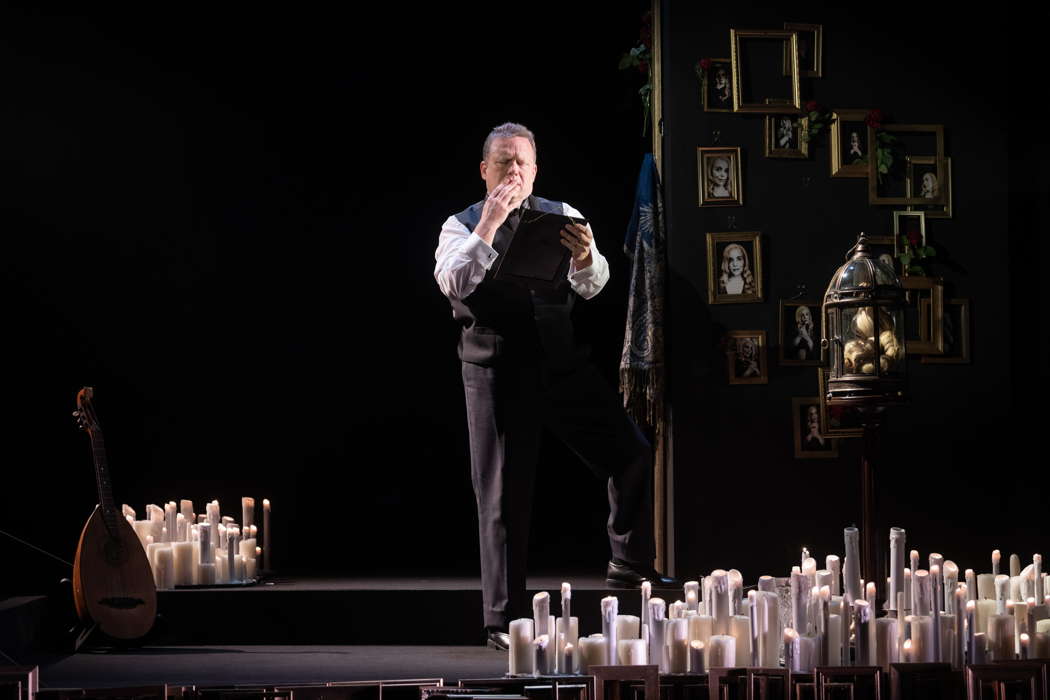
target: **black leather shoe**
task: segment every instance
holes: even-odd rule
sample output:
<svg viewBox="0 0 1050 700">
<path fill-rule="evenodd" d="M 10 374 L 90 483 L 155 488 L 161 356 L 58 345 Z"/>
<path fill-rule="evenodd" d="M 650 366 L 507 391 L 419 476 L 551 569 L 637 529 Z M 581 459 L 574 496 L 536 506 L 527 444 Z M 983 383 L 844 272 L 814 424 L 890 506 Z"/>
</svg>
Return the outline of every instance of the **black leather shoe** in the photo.
<svg viewBox="0 0 1050 700">
<path fill-rule="evenodd" d="M 607 572 L 607 586 L 612 588 L 631 589 L 638 589 L 644 581 L 649 581 L 654 588 L 679 588 L 683 585 L 679 580 L 661 573 L 651 566 L 642 566 L 617 559 L 613 559 L 609 561 Z"/>
<path fill-rule="evenodd" d="M 487 630 L 487 636 L 486 645 L 491 648 L 501 651 L 505 651 L 509 650 L 510 642 L 508 633 L 497 630 Z"/>
</svg>

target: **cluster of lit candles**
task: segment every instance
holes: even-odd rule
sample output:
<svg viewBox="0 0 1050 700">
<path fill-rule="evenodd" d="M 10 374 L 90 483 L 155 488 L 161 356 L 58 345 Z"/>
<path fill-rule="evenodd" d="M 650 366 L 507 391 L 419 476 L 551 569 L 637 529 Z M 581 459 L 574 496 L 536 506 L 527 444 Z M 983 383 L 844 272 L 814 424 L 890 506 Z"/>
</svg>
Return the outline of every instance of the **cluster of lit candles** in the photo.
<svg viewBox="0 0 1050 700">
<path fill-rule="evenodd" d="M 551 595 L 540 591 L 533 598 L 533 617 L 510 622 L 509 675 L 585 674 L 594 665 L 658 665 L 661 673 L 704 673 L 710 668 L 733 667 L 785 668 L 805 674 L 820 666 L 880 666 L 887 670 L 892 663 L 945 662 L 960 670 L 964 665 L 1022 658 L 1050 658 L 1050 583 L 1037 553 L 1023 570 L 1018 555 L 1009 558 L 1009 574 L 1000 573 L 1000 550 L 992 552 L 992 572 L 977 574 L 968 568 L 960 579 L 958 565 L 936 553 L 928 554 L 928 569 L 920 568 L 920 553 L 912 549 L 905 568 L 905 530 L 891 528 L 889 573 L 883 615 L 877 616 L 876 584 L 860 578 L 859 531 L 852 526 L 844 530 L 845 556 L 827 555 L 823 570 L 804 548 L 801 561 L 785 580 L 763 575 L 747 594 L 740 571 L 717 569 L 704 578 L 684 583 L 683 599 L 669 603 L 652 595 L 651 584 L 642 583 L 640 616 L 618 614 L 619 599 L 612 595 L 601 600 L 602 632 L 580 638 L 577 618 L 571 615 L 572 588 L 568 582 L 561 585 L 561 617 L 551 615 Z"/>
<path fill-rule="evenodd" d="M 250 583 L 256 580 L 261 570 L 269 570 L 270 556 L 269 536 L 271 507 L 268 499 L 263 499 L 263 546 L 257 544 L 258 529 L 255 523 L 255 498 L 245 496 L 241 501 L 242 517 L 239 524 L 232 516 L 221 516 L 219 501 L 214 500 L 205 505 L 205 513 L 195 514 L 192 501 L 183 499 L 179 503 L 169 502 L 162 507 L 152 504 L 146 506 L 146 519 L 137 520 L 135 510 L 126 504 L 122 506 L 123 515 L 132 527 L 146 551 L 157 589 L 172 589 L 178 586 L 204 586 L 222 584 Z"/>
</svg>

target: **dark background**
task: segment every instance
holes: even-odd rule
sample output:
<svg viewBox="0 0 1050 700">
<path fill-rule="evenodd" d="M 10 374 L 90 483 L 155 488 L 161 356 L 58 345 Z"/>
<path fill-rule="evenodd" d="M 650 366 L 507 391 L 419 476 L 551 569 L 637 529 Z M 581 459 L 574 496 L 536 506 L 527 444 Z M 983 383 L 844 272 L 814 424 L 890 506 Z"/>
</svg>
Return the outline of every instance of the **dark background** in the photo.
<svg viewBox="0 0 1050 700">
<path fill-rule="evenodd" d="M 475 573 L 477 545 L 455 327 L 432 277 L 434 248 L 443 219 L 481 197 L 480 145 L 489 128 L 509 119 L 530 125 L 539 141 L 538 195 L 567 200 L 590 218 L 614 276 L 601 296 L 576 308 L 578 329 L 603 374 L 614 384 L 623 331 L 628 267 L 620 250 L 643 150 L 637 75 L 617 71 L 618 58 L 637 41 L 641 7 L 535 2 L 526 8 L 318 10 L 104 8 L 66 12 L 4 5 L 0 25 L 2 222 L 6 363 L 1 528 L 72 562 L 79 529 L 96 500 L 88 442 L 69 417 L 77 388 L 94 384 L 118 500 L 143 513 L 145 503 L 216 498 L 237 518 L 242 494 L 274 501 L 276 559 L 282 571 Z M 841 527 L 857 519 L 857 441 L 841 443 L 839 460 L 794 460 L 789 399 L 816 394 L 815 369 L 772 367 L 769 386 L 726 386 L 719 342 L 722 329 L 776 329 L 777 301 L 803 282 L 816 299 L 858 231 L 886 232 L 892 209 L 868 207 L 864 180 L 830 180 L 825 145 L 816 145 L 808 162 L 761 158 L 762 117 L 702 113 L 693 65 L 702 56 L 727 57 L 730 26 L 779 27 L 784 20 L 825 24 L 825 78 L 807 82 L 807 95 L 835 107 L 880 107 L 901 123 L 944 123 L 953 167 L 955 219 L 930 224 L 931 239 L 950 256 L 949 294 L 973 299 L 973 365 L 925 366 L 910 362 L 914 402 L 891 415 L 881 482 L 888 519 L 909 529 L 910 543 L 974 567 L 992 545 L 1029 555 L 1045 537 L 1045 514 L 1028 483 L 1045 483 L 1032 413 L 1015 410 L 1046 374 L 1042 233 L 1033 223 L 1045 201 L 1032 142 L 1006 98 L 1014 79 L 1005 19 L 946 20 L 942 13 L 813 11 L 800 17 L 757 6 L 735 9 L 671 2 L 665 16 L 665 122 L 671 275 L 668 316 L 678 572 L 687 575 L 733 565 L 747 577 L 788 570 L 803 543 L 819 555 L 841 551 Z M 560 446 L 544 446 L 531 568 L 598 573 L 606 559 L 604 488 Z M 764 304 L 707 307 L 704 234 L 725 229 L 732 214 L 739 229 L 763 231 L 767 295 Z M 725 144 L 743 147 L 745 208 L 697 209 L 695 147 L 710 144 L 714 127 Z M 1 536 L 0 556 L 8 565 L 0 593 L 35 593 L 69 569 Z M 998 47 L 996 61 L 972 56 L 975 31 Z"/>
</svg>

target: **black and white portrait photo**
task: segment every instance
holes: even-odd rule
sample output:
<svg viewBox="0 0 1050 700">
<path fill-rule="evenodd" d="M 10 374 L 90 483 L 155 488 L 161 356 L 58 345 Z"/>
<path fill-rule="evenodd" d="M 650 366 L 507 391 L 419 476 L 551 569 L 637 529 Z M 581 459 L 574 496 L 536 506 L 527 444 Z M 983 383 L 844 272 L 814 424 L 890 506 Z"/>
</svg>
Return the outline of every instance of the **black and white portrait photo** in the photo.
<svg viewBox="0 0 1050 700">
<path fill-rule="evenodd" d="M 768 383 L 766 352 L 766 335 L 764 331 L 730 331 L 728 335 L 727 364 L 728 380 L 730 384 L 747 384 Z"/>
<path fill-rule="evenodd" d="M 705 78 L 703 88 L 704 111 L 713 112 L 721 111 L 731 112 L 733 108 L 731 61 L 727 59 L 711 59 L 711 64 L 705 73 Z"/>
<path fill-rule="evenodd" d="M 712 303 L 727 303 L 755 301 L 760 300 L 762 293 L 760 267 L 760 242 L 758 233 L 732 232 L 728 233 L 708 234 L 708 244 L 709 258 L 708 264 L 709 296 Z"/>
<path fill-rule="evenodd" d="M 822 433 L 820 421 L 820 403 L 817 397 L 809 398 L 792 398 L 792 405 L 794 420 L 795 458 L 812 458 L 837 457 L 837 447 L 834 439 L 826 437 Z"/>
<path fill-rule="evenodd" d="M 740 206 L 742 202 L 742 194 L 740 184 L 740 148 L 700 147 L 698 151 L 698 175 L 700 195 L 700 206 Z"/>
<path fill-rule="evenodd" d="M 805 133 L 808 127 L 808 118 L 791 114 L 767 115 L 765 119 L 764 156 L 770 158 L 803 158 L 808 157 L 808 142 Z"/>
<path fill-rule="evenodd" d="M 780 355 L 779 360 L 782 365 L 819 365 L 821 329 L 819 323 L 820 306 L 816 302 L 805 300 L 781 300 L 780 305 Z"/>
</svg>

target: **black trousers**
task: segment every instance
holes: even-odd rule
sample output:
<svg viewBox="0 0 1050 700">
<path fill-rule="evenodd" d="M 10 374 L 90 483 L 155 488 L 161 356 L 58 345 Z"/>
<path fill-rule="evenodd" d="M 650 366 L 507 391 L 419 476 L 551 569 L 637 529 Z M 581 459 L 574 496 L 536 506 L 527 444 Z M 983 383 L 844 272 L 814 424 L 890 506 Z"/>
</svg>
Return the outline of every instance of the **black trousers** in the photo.
<svg viewBox="0 0 1050 700">
<path fill-rule="evenodd" d="M 478 508 L 484 623 L 487 627 L 503 627 L 514 617 L 531 616 L 531 602 L 526 600 L 525 579 L 530 521 L 540 433 L 544 426 L 565 443 L 599 477 L 608 479 L 609 516 L 607 530 L 613 557 L 648 566 L 654 557 L 650 487 L 652 463 L 650 444 L 623 410 L 620 399 L 589 363 L 568 371 L 551 372 L 537 367 L 504 366 L 486 367 L 464 362 L 462 368 L 470 438 L 472 480 Z"/>
</svg>

